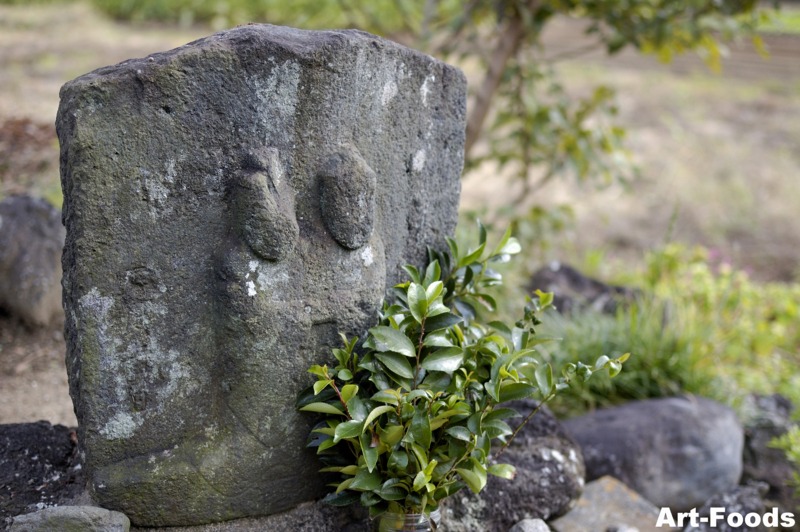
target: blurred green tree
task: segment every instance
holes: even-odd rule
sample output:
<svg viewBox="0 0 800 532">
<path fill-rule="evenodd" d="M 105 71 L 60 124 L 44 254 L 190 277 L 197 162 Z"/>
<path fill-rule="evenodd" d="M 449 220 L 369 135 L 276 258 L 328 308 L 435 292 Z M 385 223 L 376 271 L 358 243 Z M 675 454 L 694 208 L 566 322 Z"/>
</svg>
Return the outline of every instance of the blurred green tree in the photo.
<svg viewBox="0 0 800 532">
<path fill-rule="evenodd" d="M 609 87 L 599 86 L 583 97 L 570 96 L 560 83 L 540 38 L 545 27 L 558 15 L 587 20 L 586 33 L 593 38 L 593 44 L 584 51 L 601 47 L 612 55 L 629 46 L 668 61 L 676 54 L 695 51 L 713 69 L 718 71 L 725 41 L 750 36 L 759 49 L 763 49 L 754 29 L 767 18 L 754 0 L 298 0 L 289 3 L 282 0 L 93 0 L 103 9 L 119 19 L 172 21 L 187 24 L 198 21 L 207 22 L 218 28 L 249 21 L 267 22 L 311 29 L 354 27 L 402 42 L 439 58 L 463 65 L 480 80 L 472 84 L 466 135 L 466 158 L 469 169 L 486 160 L 495 160 L 501 168 L 509 164 L 523 184 L 521 195 L 508 203 L 519 204 L 542 185 L 559 175 L 572 175 L 580 181 L 613 182 L 631 177 L 636 171 L 624 146 L 624 130 L 614 124 L 615 94 Z"/>
</svg>

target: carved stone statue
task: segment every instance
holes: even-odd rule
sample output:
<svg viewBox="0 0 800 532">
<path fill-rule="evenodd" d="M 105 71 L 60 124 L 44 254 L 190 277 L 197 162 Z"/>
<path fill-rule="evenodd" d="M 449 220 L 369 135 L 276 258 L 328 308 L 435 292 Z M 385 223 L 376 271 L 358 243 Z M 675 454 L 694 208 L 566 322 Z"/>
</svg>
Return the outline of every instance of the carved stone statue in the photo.
<svg viewBox="0 0 800 532">
<path fill-rule="evenodd" d="M 106 508 L 123 511 L 136 526 L 179 526 L 276 513 L 323 494 L 315 452 L 303 448 L 314 416 L 294 409 L 295 396 L 313 380 L 304 370 L 312 364 L 331 362 L 330 348 L 341 346 L 338 332 L 363 337 L 389 288 L 402 279 L 402 264 L 425 265 L 427 244 L 441 249 L 456 223 L 464 140 L 466 83 L 461 72 L 428 56 L 359 31 L 310 32 L 265 25 L 248 25 L 226 31 L 177 49 L 97 70 L 63 86 L 58 119 L 67 239 L 63 259 L 68 371 L 91 493 Z"/>
</svg>

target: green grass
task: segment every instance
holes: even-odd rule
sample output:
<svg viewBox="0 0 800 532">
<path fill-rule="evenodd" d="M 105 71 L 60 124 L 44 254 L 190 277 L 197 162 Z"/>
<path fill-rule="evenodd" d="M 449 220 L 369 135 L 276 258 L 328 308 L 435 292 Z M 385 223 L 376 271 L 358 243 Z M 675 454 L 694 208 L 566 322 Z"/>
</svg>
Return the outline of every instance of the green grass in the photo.
<svg viewBox="0 0 800 532">
<path fill-rule="evenodd" d="M 786 6 L 779 10 L 766 10 L 765 13 L 769 18 L 766 22 L 759 26 L 759 32 L 766 33 L 789 34 L 800 35 L 800 7 L 790 6 Z"/>
</svg>

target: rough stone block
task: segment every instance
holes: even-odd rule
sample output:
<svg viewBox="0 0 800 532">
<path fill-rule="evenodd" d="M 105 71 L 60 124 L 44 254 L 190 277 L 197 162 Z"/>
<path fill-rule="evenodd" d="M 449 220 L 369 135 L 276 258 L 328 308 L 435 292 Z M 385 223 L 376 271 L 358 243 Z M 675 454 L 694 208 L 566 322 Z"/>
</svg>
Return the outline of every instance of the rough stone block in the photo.
<svg viewBox="0 0 800 532">
<path fill-rule="evenodd" d="M 490 475 L 484 490 L 476 495 L 464 489 L 443 503 L 443 519 L 441 530 L 445 532 L 492 532 L 505 531 L 520 521 L 528 519 L 538 519 L 549 520 L 564 514 L 574 507 L 583 491 L 585 470 L 580 448 L 561 422 L 545 406 L 520 430 L 516 437 L 499 459 L 499 463 L 508 463 L 514 466 L 517 474 L 512 481 Z M 539 405 L 536 401 L 528 399 L 505 403 L 525 417 Z M 507 421 L 515 431 L 524 418 L 512 418 Z"/>
<path fill-rule="evenodd" d="M 265 25 L 247 24 L 173 50 L 98 70 L 64 85 L 57 119 L 67 235 L 64 278 L 68 372 L 92 496 L 100 505 L 125 512 L 136 526 L 192 525 L 277 513 L 324 493 L 315 453 L 302 448 L 315 415 L 295 411 L 294 398 L 313 379 L 304 371 L 312 364 L 333 361 L 329 349 L 341 345 L 337 333 L 362 336 L 376 321 L 375 311 L 391 286 L 403 278 L 401 265 L 426 263 L 426 244 L 441 248 L 456 224 L 464 145 L 466 83 L 462 72 L 423 54 L 359 31 L 310 32 Z"/>
<path fill-rule="evenodd" d="M 10 314 L 17 317 L 30 326 L 45 326 L 63 317 L 61 290 L 61 257 L 65 234 L 61 221 L 61 213 L 44 200 L 27 196 L 13 196 L 0 203 L 0 307 Z"/>
<path fill-rule="evenodd" d="M 618 530 L 632 528 L 642 532 L 670 532 L 668 527 L 659 528 L 655 527 L 660 511 L 650 502 L 613 477 L 605 476 L 598 480 L 586 484 L 583 494 L 576 507 L 564 516 L 550 523 L 550 527 L 556 532 L 604 532 L 610 529 Z"/>
<path fill-rule="evenodd" d="M 583 416 L 567 420 L 565 424 L 582 447 L 586 468 L 586 480 L 593 480 L 607 474 L 617 478 L 655 504 L 683 511 L 698 507 L 715 494 L 726 491 L 738 484 L 742 471 L 743 429 L 735 413 L 731 408 L 706 398 L 690 396 L 631 402 L 618 407 L 599 410 Z"/>
<path fill-rule="evenodd" d="M 42 509 L 37 512 L 15 517 L 9 532 L 128 532 L 130 528 L 130 521 L 124 514 L 92 506 L 61 506 Z"/>
</svg>

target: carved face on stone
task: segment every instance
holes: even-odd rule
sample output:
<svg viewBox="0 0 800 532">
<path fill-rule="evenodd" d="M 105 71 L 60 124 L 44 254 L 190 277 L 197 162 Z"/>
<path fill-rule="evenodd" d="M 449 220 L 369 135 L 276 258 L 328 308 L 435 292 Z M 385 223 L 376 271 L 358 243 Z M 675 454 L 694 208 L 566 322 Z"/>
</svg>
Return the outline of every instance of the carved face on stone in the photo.
<svg viewBox="0 0 800 532">
<path fill-rule="evenodd" d="M 459 71 L 431 58 L 361 32 L 305 32 L 270 26 L 245 26 L 142 60 L 134 60 L 88 74 L 64 86 L 58 120 L 67 231 L 64 284 L 70 384 L 93 495 L 104 507 L 121 510 L 138 526 L 187 525 L 277 512 L 322 494 L 315 453 L 302 448 L 314 416 L 295 411 L 295 397 L 311 380 L 304 370 L 311 364 L 331 362 L 330 348 L 340 346 L 338 332 L 363 337 L 388 289 L 402 279 L 400 267 L 408 263 L 424 266 L 427 245 L 439 246 L 455 226 L 464 137 L 465 80 Z"/>
</svg>

